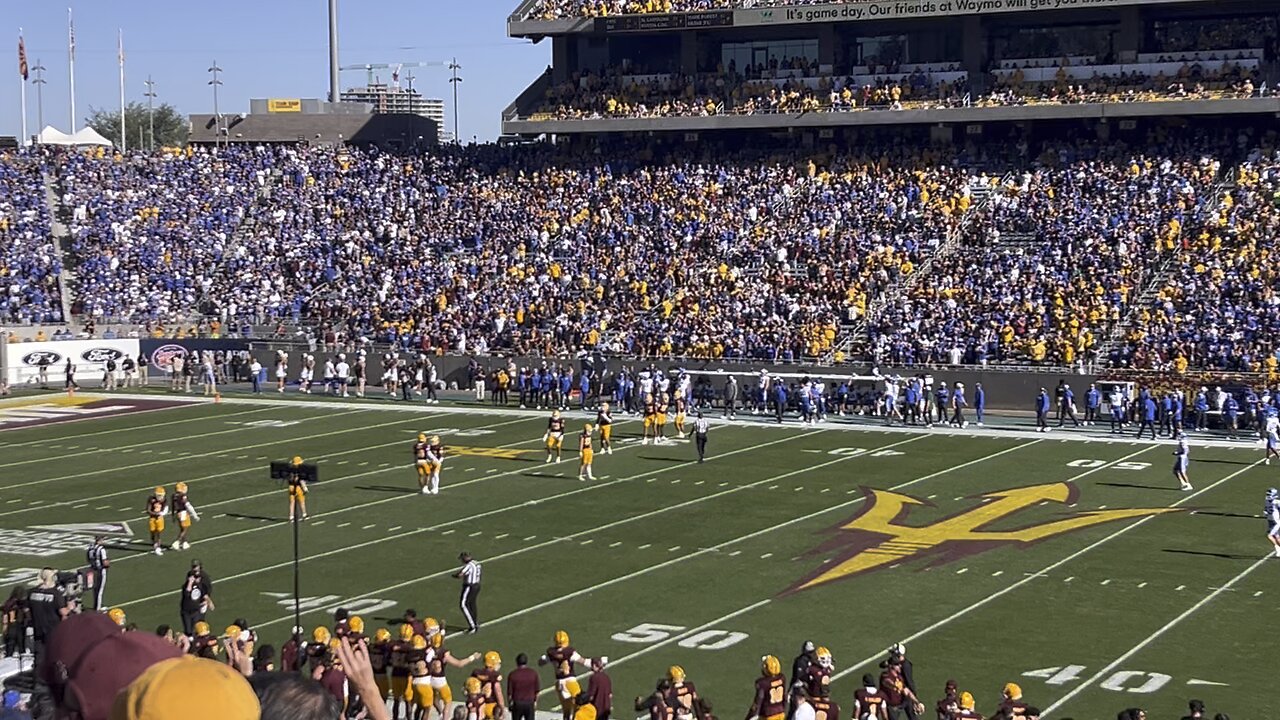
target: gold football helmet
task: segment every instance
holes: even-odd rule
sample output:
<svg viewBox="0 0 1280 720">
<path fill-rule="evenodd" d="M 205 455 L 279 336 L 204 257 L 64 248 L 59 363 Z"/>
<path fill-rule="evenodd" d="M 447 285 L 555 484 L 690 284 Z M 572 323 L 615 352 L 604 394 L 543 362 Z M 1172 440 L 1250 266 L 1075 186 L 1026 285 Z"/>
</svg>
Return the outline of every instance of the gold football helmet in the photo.
<svg viewBox="0 0 1280 720">
<path fill-rule="evenodd" d="M 567 632 L 562 630 L 559 630 L 554 633 L 553 642 L 555 647 L 562 648 L 568 647 L 570 642 L 569 636 Z"/>
<path fill-rule="evenodd" d="M 780 661 L 776 656 L 770 655 L 762 656 L 762 673 L 766 676 L 772 676 L 781 674 L 781 665 Z"/>
</svg>

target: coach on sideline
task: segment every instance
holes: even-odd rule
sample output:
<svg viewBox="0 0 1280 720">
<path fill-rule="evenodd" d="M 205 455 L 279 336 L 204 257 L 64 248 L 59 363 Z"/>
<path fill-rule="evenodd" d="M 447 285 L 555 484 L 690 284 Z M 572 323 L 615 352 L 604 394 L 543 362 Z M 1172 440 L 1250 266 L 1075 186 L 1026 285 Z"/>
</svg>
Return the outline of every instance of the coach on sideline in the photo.
<svg viewBox="0 0 1280 720">
<path fill-rule="evenodd" d="M 480 592 L 481 573 L 482 571 L 481 564 L 474 560 L 469 552 L 461 552 L 458 559 L 464 564 L 459 571 L 453 574 L 453 578 L 460 578 L 463 582 L 460 598 L 460 606 L 468 625 L 468 633 L 476 633 L 479 628 L 477 605 L 477 598 Z"/>
</svg>

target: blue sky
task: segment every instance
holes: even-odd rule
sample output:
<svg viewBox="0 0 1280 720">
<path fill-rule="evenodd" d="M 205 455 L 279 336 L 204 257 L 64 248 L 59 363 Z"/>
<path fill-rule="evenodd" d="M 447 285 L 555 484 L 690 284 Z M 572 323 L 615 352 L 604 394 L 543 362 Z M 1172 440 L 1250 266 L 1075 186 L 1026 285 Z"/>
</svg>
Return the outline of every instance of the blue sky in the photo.
<svg viewBox="0 0 1280 720">
<path fill-rule="evenodd" d="M 172 103 L 182 114 L 212 111 L 208 69 L 215 59 L 224 72 L 218 105 L 223 112 L 247 111 L 250 97 L 325 98 L 328 85 L 326 0 L 219 0 L 215 3 L 159 2 L 152 0 L 83 0 L 73 4 L 76 38 L 76 107 L 80 125 L 91 107 L 118 108 L 117 27 L 124 30 L 127 99 L 146 102 L 144 80 L 151 74 L 160 102 Z M 408 0 L 396 3 L 379 0 L 339 0 L 341 64 L 447 61 L 454 57 L 463 66 L 459 100 L 460 135 L 491 141 L 500 132 L 500 113 L 550 62 L 550 41 L 537 45 L 505 37 L 505 22 L 518 0 Z M 44 121 L 66 131 L 68 124 L 67 5 L 48 0 L 40 2 L 3 2 L 9 27 L 0 73 L 0 136 L 21 133 L 20 82 L 17 70 L 17 38 L 19 26 L 24 30 L 29 64 L 34 67 L 38 58 L 45 67 Z M 442 68 L 416 68 L 414 85 L 426 95 L 446 98 L 447 114 L 451 105 L 447 71 Z M 29 133 L 37 132 L 35 87 L 27 84 Z M 343 88 L 363 83 L 366 78 L 362 70 L 342 73 Z M 381 71 L 386 82 L 390 71 Z"/>
</svg>

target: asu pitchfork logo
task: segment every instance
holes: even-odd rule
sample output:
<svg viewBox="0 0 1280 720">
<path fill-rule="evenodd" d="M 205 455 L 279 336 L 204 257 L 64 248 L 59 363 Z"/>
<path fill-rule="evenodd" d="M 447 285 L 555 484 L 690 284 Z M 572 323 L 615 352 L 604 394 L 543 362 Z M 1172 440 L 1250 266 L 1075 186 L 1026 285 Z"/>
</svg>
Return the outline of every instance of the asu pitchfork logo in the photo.
<svg viewBox="0 0 1280 720">
<path fill-rule="evenodd" d="M 1087 511 L 1058 520 L 1013 530 L 986 530 L 982 529 L 1043 502 L 1073 503 L 1078 492 L 1074 485 L 1064 482 L 1010 489 L 984 495 L 982 504 L 928 525 L 916 526 L 905 524 L 913 506 L 932 505 L 928 501 L 886 490 L 864 488 L 866 503 L 862 511 L 836 528 L 840 535 L 812 552 L 824 554 L 843 550 L 832 566 L 815 571 L 787 591 L 792 593 L 913 559 L 933 558 L 938 565 L 969 555 L 1012 544 L 1028 544 L 1073 531 L 1119 520 L 1176 512 L 1176 508 L 1149 508 Z"/>
</svg>

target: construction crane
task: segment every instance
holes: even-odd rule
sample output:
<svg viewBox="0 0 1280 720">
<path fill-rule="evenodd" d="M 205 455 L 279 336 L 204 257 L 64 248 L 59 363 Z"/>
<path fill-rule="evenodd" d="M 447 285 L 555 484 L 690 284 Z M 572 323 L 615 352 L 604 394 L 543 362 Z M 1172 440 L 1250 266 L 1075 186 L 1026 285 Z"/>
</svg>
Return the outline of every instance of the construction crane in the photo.
<svg viewBox="0 0 1280 720">
<path fill-rule="evenodd" d="M 339 69 L 345 71 L 366 70 L 367 74 L 367 85 L 372 86 L 374 82 L 374 70 L 381 69 L 394 69 L 393 77 L 397 78 L 400 68 L 431 67 L 447 68 L 448 63 L 440 61 L 430 62 L 379 63 L 371 63 L 343 66 Z"/>
</svg>

